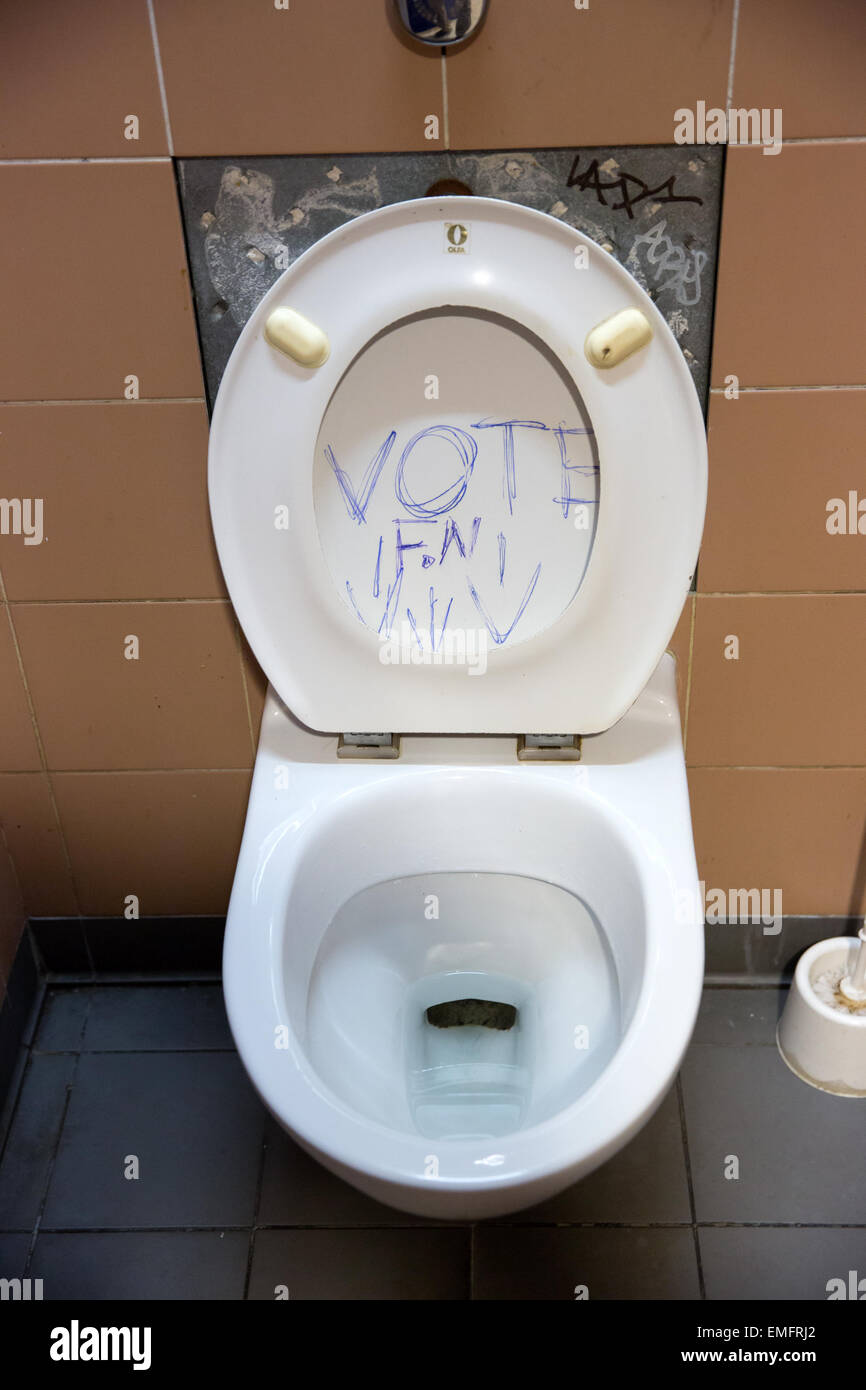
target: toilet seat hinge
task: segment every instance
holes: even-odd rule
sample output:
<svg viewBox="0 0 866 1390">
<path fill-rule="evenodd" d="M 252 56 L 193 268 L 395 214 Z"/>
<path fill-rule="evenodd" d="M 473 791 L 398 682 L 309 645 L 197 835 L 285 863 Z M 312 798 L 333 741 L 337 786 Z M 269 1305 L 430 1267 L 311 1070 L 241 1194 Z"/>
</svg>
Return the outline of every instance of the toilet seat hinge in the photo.
<svg viewBox="0 0 866 1390">
<path fill-rule="evenodd" d="M 337 748 L 337 756 L 341 758 L 364 759 L 394 759 L 400 756 L 400 736 L 387 733 L 366 733 L 345 733 L 340 735 Z"/>
<path fill-rule="evenodd" d="M 581 739 L 580 735 L 560 734 L 527 734 L 517 737 L 517 756 L 519 760 L 530 761 L 579 761 L 581 757 Z"/>
</svg>

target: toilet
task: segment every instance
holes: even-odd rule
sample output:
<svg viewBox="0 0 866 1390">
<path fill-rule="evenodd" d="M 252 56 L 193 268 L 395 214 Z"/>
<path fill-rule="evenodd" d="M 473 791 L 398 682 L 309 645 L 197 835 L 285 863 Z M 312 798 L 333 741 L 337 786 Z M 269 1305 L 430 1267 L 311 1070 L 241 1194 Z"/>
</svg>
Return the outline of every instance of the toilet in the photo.
<svg viewBox="0 0 866 1390">
<path fill-rule="evenodd" d="M 695 1021 L 703 973 L 703 925 L 670 639 L 692 582 L 706 506 L 706 449 L 702 414 L 682 351 L 649 297 L 613 258 L 557 218 L 500 200 L 450 196 L 395 204 L 357 218 L 319 241 L 273 284 L 243 330 L 223 377 L 212 421 L 208 480 L 213 528 L 226 584 L 242 628 L 269 681 L 246 821 L 226 925 L 223 990 L 238 1053 L 269 1112 L 314 1159 L 376 1200 L 421 1217 L 470 1220 L 506 1214 L 549 1198 L 605 1162 L 646 1123 L 671 1086 Z"/>
</svg>

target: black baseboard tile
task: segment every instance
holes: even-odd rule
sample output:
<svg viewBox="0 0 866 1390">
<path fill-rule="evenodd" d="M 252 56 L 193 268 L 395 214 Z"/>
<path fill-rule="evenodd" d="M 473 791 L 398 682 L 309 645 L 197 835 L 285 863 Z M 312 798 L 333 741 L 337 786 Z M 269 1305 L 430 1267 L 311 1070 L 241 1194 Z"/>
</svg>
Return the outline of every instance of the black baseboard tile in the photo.
<svg viewBox="0 0 866 1390">
<path fill-rule="evenodd" d="M 31 919 L 31 927 L 43 971 L 50 976 L 65 976 L 77 982 L 105 974 L 210 975 L 220 972 L 225 919 L 221 916 L 173 916 L 144 918 L 132 921 L 120 917 L 52 918 Z"/>
<path fill-rule="evenodd" d="M 42 973 L 29 926 L 24 927 L 8 980 L 3 1012 L 7 1014 L 22 1043 L 29 1044 L 34 1023 L 34 1007 L 42 986 Z"/>
<path fill-rule="evenodd" d="M 30 927 L 42 970 L 47 974 L 83 978 L 97 974 L 212 974 L 220 972 L 225 918 L 216 916 L 147 917 L 133 922 L 119 917 L 31 919 Z M 705 929 L 706 973 L 716 978 L 759 977 L 763 982 L 790 980 L 799 955 L 814 942 L 838 935 L 856 935 L 861 923 L 859 918 L 835 915 L 791 916 L 774 923 L 707 922 Z"/>
<path fill-rule="evenodd" d="M 136 921 L 114 918 L 83 918 L 83 929 L 94 972 L 98 975 L 109 973 L 187 974 L 218 973 L 221 967 L 225 917 L 181 916 L 143 918 Z"/>
<path fill-rule="evenodd" d="M 65 918 L 30 918 L 30 929 L 37 951 L 41 967 L 46 974 L 65 974 L 81 976 L 91 974 L 93 969 L 86 943 L 82 919 L 75 917 Z"/>
<path fill-rule="evenodd" d="M 761 923 L 709 922 L 705 925 L 706 973 L 711 976 L 727 978 L 741 976 L 747 984 L 754 976 L 766 981 L 784 982 L 791 979 L 798 959 L 804 950 L 818 941 L 839 936 L 856 936 L 863 919 L 844 916 L 797 916 L 791 915 L 774 922 Z"/>
</svg>

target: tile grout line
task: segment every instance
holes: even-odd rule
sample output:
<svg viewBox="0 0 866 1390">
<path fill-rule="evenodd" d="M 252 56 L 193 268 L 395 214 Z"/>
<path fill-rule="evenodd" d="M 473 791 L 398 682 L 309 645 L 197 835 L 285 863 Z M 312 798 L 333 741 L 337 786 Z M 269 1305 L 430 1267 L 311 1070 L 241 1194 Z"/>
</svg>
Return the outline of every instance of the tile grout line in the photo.
<svg viewBox="0 0 866 1390">
<path fill-rule="evenodd" d="M 681 1075 L 681 1071 L 677 1075 L 676 1086 L 678 1107 L 689 1198 L 692 1231 L 697 1270 L 700 1301 L 706 1301 L 706 1291 L 698 1230 L 692 1171 L 688 1138 Z"/>
<path fill-rule="evenodd" d="M 131 400 L 113 397 L 107 398 L 57 398 L 17 400 L 11 399 L 0 400 L 0 407 L 6 408 L 13 407 L 19 408 L 69 406 L 120 406 L 127 408 L 145 405 L 183 405 L 192 404 L 207 405 L 205 396 L 195 397 L 184 397 L 142 397 Z"/>
<path fill-rule="evenodd" d="M 384 1224 L 329 1222 L 277 1222 L 252 1225 L 230 1222 L 216 1224 L 115 1226 L 40 1226 L 41 1234 L 80 1235 L 104 1234 L 109 1235 L 138 1234 L 185 1234 L 233 1232 L 357 1231 L 376 1232 L 433 1231 L 471 1229 L 466 1224 L 457 1222 L 444 1226 L 419 1220 Z M 490 1219 L 490 1227 L 497 1230 L 576 1231 L 608 1230 L 629 1231 L 687 1231 L 692 1228 L 690 1222 L 610 1222 L 497 1221 Z M 719 1229 L 752 1230 L 866 1230 L 866 1225 L 854 1223 L 765 1221 L 715 1222 L 698 1222 L 698 1230 Z M 3 1230 L 0 1234 L 27 1234 L 11 1227 Z"/>
<path fill-rule="evenodd" d="M 0 159 L 0 167 L 78 166 L 109 165 L 174 164 L 176 156 L 171 155 L 139 156 L 95 156 L 80 156 L 32 158 L 28 157 Z M 784 137 L 781 142 L 782 147 L 866 144 L 866 135 L 819 136 Z M 743 141 L 724 141 L 724 148 L 759 150 L 763 148 L 761 142 Z M 251 159 L 279 157 L 265 152 L 246 156 Z M 226 158 L 231 156 L 198 155 L 186 156 L 195 159 Z M 342 157 L 350 157 L 367 151 L 348 150 L 342 152 Z M 699 150 L 714 147 L 709 144 L 695 144 L 690 147 Z M 558 150 L 573 150 L 573 145 L 547 147 Z M 658 142 L 653 142 L 653 146 L 660 148 L 677 148 Z M 635 140 L 625 141 L 621 148 L 638 143 L 635 132 Z M 428 154 L 437 151 L 417 150 L 409 153 Z M 459 149 L 455 153 L 470 153 L 471 151 Z M 493 153 L 501 153 L 503 149 L 497 148 Z"/>
<path fill-rule="evenodd" d="M 772 765 L 720 763 L 710 764 L 694 762 L 688 764 L 689 770 L 733 771 L 742 772 L 760 771 L 767 772 L 802 772 L 811 771 L 834 772 L 866 772 L 866 764 L 780 764 Z M 850 915 L 835 913 L 820 914 L 791 914 L 795 915 L 814 915 L 823 916 Z"/>
<path fill-rule="evenodd" d="M 812 384 L 801 383 L 786 385 L 772 385 L 738 386 L 738 396 L 757 394 L 774 394 L 806 392 L 866 391 L 866 385 L 860 383 L 838 384 Z M 709 395 L 724 396 L 728 388 L 711 386 Z"/>
<path fill-rule="evenodd" d="M 15 399 L 0 399 L 0 408 L 24 408 L 70 406 L 114 406 L 126 408 L 161 405 L 207 405 L 206 396 L 169 397 L 142 397 L 132 400 L 115 397 L 98 397 Z M 782 385 L 740 385 L 738 389 L 739 396 L 748 395 L 793 393 L 802 392 L 858 392 L 866 390 L 866 383 L 795 383 Z M 710 396 L 724 396 L 727 388 L 712 385 L 709 390 Z"/>
<path fill-rule="evenodd" d="M 255 1239 L 260 1228 L 259 1217 L 267 1149 L 267 1128 L 263 1123 L 252 1220 L 249 1229 L 248 1249 L 242 1300 L 249 1301 L 249 1293 L 255 1250 Z"/>
<path fill-rule="evenodd" d="M 231 600 L 224 596 L 210 598 L 171 597 L 165 598 L 72 599 L 20 599 L 12 597 L 7 600 L 11 608 L 62 606 L 69 607 L 95 607 L 118 606 L 126 607 L 179 605 L 190 606 L 203 606 L 222 605 L 228 608 Z"/>
<path fill-rule="evenodd" d="M 841 135 L 837 136 L 807 136 L 783 138 L 782 145 L 808 145 L 859 144 L 866 143 L 866 135 Z"/>
<path fill-rule="evenodd" d="M 35 1056 L 59 1056 L 84 1055 L 96 1057 L 109 1056 L 146 1056 L 166 1057 L 182 1055 L 197 1056 L 220 1056 L 237 1057 L 237 1051 L 230 1046 L 216 1047 L 186 1047 L 174 1046 L 165 1048 L 138 1046 L 126 1048 L 92 1047 L 73 1049 L 35 1049 L 31 1054 Z M 117 989 L 181 988 L 187 985 L 197 983 L 184 980 L 165 984 L 149 985 L 134 981 L 124 984 L 106 982 L 103 977 L 98 976 L 96 981 L 91 983 L 91 988 L 100 990 Z M 208 988 L 219 988 L 218 982 L 214 981 Z M 766 1044 L 753 1044 L 757 1046 Z"/>
<path fill-rule="evenodd" d="M 736 54 L 738 34 L 740 0 L 734 0 L 733 5 L 731 35 L 726 93 L 726 109 L 730 110 L 732 105 Z"/>
<path fill-rule="evenodd" d="M 165 134 L 170 160 L 174 155 L 173 139 L 160 49 L 154 9 L 152 0 L 147 0 L 148 17 L 152 40 L 154 58 L 165 128 Z"/>
<path fill-rule="evenodd" d="M 71 165 L 76 166 L 99 165 L 162 164 L 173 162 L 170 155 L 160 155 L 158 156 L 91 156 L 36 158 L 0 159 L 0 167 L 13 167 L 54 166 Z"/>
<path fill-rule="evenodd" d="M 60 816 L 46 754 L 37 719 L 34 702 L 30 691 L 12 611 L 12 607 L 9 603 L 3 575 L 0 569 L 0 600 L 5 609 L 16 657 L 19 674 L 24 690 L 41 765 L 41 773 L 45 779 L 51 806 L 60 840 L 72 890 L 72 898 L 76 916 L 80 918 L 82 914 L 77 884 L 73 871 L 71 857 L 62 820 Z"/>
<path fill-rule="evenodd" d="M 100 777 L 124 775 L 140 776 L 204 774 L 208 775 L 241 773 L 249 774 L 253 771 L 252 762 L 243 765 L 199 767 L 132 767 L 98 768 L 56 767 L 50 770 L 50 775 L 55 777 L 74 776 L 87 776 Z M 815 763 L 749 764 L 688 762 L 689 770 L 800 772 L 811 771 L 842 772 L 866 772 L 866 763 L 825 764 Z M 11 771 L 0 771 L 0 776 L 18 778 L 41 775 L 38 769 Z M 166 913 L 152 915 L 169 917 L 177 915 L 207 917 L 215 914 L 206 913 L 178 914 Z M 44 913 L 35 915 L 36 919 L 63 917 L 63 913 Z M 839 914 L 830 912 L 805 915 L 834 916 Z M 109 918 L 114 914 L 102 914 Z M 94 914 L 79 914 L 87 917 Z M 416 735 L 406 735 L 412 739 Z"/>
<path fill-rule="evenodd" d="M 840 590 L 780 590 L 698 591 L 695 597 L 715 599 L 720 598 L 725 599 L 794 598 L 813 598 L 864 597 L 866 590 L 852 589 Z"/>
<path fill-rule="evenodd" d="M 200 775 L 231 774 L 242 773 L 248 775 L 252 772 L 252 763 L 239 766 L 219 767 L 168 767 L 136 768 L 132 767 L 114 768 L 53 768 L 49 775 L 56 776 L 106 776 L 125 775 L 142 776 L 165 775 L 178 776 L 190 774 Z M 4 773 L 0 775 L 17 777 L 29 775 L 40 775 L 32 770 L 30 773 Z M 205 917 L 220 914 L 202 913 L 178 915 Z M 169 918 L 179 914 L 168 913 L 164 914 L 150 914 Z M 50 919 L 64 914 L 47 914 Z M 91 917 L 95 914 L 79 913 L 84 917 Z M 109 918 L 113 918 L 113 914 L 102 914 Z"/>
<path fill-rule="evenodd" d="M 82 607 L 183 605 L 190 606 L 218 605 L 231 606 L 231 600 L 227 595 L 193 597 L 180 595 L 156 598 L 137 596 L 107 599 L 93 598 L 22 598 L 6 595 L 10 607 L 65 606 L 77 606 Z M 813 598 L 864 597 L 866 590 L 866 584 L 863 589 L 834 589 L 731 590 L 727 591 L 709 590 L 692 591 L 686 596 L 696 599 L 795 598 Z"/>
</svg>

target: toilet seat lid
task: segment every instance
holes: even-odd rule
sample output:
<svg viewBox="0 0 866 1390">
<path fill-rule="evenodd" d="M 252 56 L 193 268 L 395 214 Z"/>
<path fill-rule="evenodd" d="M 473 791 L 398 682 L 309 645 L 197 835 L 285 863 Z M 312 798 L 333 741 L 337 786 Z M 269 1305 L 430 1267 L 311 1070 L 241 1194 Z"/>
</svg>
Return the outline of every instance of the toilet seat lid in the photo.
<svg viewBox="0 0 866 1390">
<path fill-rule="evenodd" d="M 248 320 L 227 366 L 214 410 L 209 455 L 209 490 L 214 533 L 226 583 L 250 645 L 279 696 L 303 723 L 322 731 L 595 733 L 615 723 L 645 686 L 679 618 L 696 562 L 706 500 L 706 442 L 696 391 L 675 339 L 648 296 L 619 264 L 577 231 L 547 215 L 496 199 L 448 197 L 392 205 L 359 217 L 322 239 L 285 271 Z M 650 343 L 612 369 L 592 367 L 583 346 L 599 323 L 628 306 L 639 308 L 654 330 Z M 271 312 L 285 305 L 325 331 L 331 354 L 320 367 L 304 367 L 271 346 L 263 332 Z"/>
</svg>

